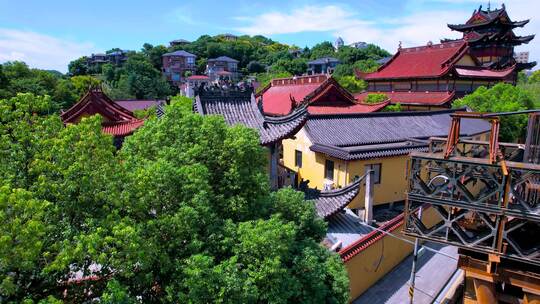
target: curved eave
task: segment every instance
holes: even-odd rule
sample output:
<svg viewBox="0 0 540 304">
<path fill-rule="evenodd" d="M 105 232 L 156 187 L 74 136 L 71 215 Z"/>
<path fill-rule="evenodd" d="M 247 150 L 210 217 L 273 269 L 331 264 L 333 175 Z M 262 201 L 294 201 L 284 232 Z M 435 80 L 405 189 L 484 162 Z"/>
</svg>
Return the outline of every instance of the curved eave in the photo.
<svg viewBox="0 0 540 304">
<path fill-rule="evenodd" d="M 387 66 L 391 64 L 399 54 L 401 52 L 399 51 L 384 65 L 379 68 L 376 72 L 370 73 L 357 73 L 357 78 L 360 74 L 364 80 L 369 81 L 383 81 L 401 79 L 427 79 L 444 77 L 448 72 L 452 70 L 452 66 L 468 52 L 469 48 L 468 43 L 464 42 L 454 54 L 444 61 L 441 65 L 441 70 L 439 73 L 435 73 L 431 75 L 411 76 L 409 75 L 385 77 L 377 77 L 377 74 L 383 70 Z"/>
<path fill-rule="evenodd" d="M 304 125 L 308 117 L 307 104 L 304 104 L 300 107 L 295 109 L 290 113 L 284 116 L 279 116 L 275 117 L 271 116 L 264 116 L 263 130 L 259 130 L 262 145 L 269 145 L 284 139 L 294 136 Z"/>
<path fill-rule="evenodd" d="M 326 219 L 340 211 L 352 202 L 353 199 L 359 194 L 360 186 L 365 177 L 365 175 L 342 188 L 333 190 L 323 191 L 319 192 L 319 197 L 315 199 L 315 205 L 317 213 L 320 217 Z"/>
<path fill-rule="evenodd" d="M 330 77 L 326 80 L 318 87 L 312 92 L 307 95 L 304 99 L 304 101 L 313 102 L 330 91 L 330 90 L 335 89 L 348 101 L 353 104 L 356 102 L 353 95 L 342 87 L 333 77 Z"/>
<path fill-rule="evenodd" d="M 102 107 L 97 107 L 102 111 L 98 113 L 112 121 L 121 120 L 127 121 L 135 119 L 135 118 L 132 112 L 121 106 L 112 101 L 107 95 L 100 91 L 92 91 L 96 89 L 91 89 L 76 103 L 71 107 L 67 110 L 60 114 L 61 119 L 66 123 L 70 123 L 75 121 L 77 117 L 85 113 L 86 109 L 92 104 L 92 97 L 102 101 Z M 118 117 L 114 117 L 116 113 Z"/>
</svg>

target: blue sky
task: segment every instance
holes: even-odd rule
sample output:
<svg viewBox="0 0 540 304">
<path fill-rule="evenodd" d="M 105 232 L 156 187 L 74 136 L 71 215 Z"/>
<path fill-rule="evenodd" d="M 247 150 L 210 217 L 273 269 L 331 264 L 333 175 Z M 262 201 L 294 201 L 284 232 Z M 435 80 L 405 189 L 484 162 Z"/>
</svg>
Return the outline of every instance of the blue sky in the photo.
<svg viewBox="0 0 540 304">
<path fill-rule="evenodd" d="M 180 38 L 192 40 L 204 34 L 214 35 L 222 33 L 245 34 L 261 34 L 282 42 L 302 46 L 310 46 L 325 40 L 333 41 L 339 35 L 347 42 L 364 41 L 380 45 L 391 52 L 395 51 L 400 40 L 406 46 L 422 45 L 430 41 L 436 42 L 445 37 L 455 38 L 460 36 L 446 27 L 446 23 L 460 23 L 465 21 L 480 4 L 487 6 L 486 1 L 458 0 L 419 0 L 277 1 L 240 0 L 228 1 L 167 1 L 163 0 L 145 1 L 66 1 L 0 0 L 0 62 L 11 60 L 23 60 L 33 67 L 59 70 L 65 72 L 69 61 L 83 55 L 103 51 L 115 47 L 138 50 L 146 42 L 153 44 L 167 44 L 170 40 Z M 535 18 L 534 13 L 540 11 L 540 0 L 510 0 L 504 2 L 513 20 L 532 19 L 530 24 L 516 32 L 522 35 L 540 32 L 540 16 Z M 517 50 L 531 50 L 531 60 L 540 60 L 540 48 L 538 38 Z M 495 8 L 500 6 L 500 1 L 492 1 L 491 6 Z"/>
</svg>

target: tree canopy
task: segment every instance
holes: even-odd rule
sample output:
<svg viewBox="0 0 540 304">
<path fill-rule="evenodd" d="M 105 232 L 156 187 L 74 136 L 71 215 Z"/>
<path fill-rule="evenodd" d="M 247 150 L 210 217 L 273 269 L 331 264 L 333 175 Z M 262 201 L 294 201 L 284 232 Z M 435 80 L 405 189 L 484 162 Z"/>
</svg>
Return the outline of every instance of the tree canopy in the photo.
<svg viewBox="0 0 540 304">
<path fill-rule="evenodd" d="M 536 106 L 531 94 L 522 88 L 505 83 L 500 83 L 490 88 L 480 87 L 470 94 L 453 102 L 453 107 L 456 108 L 467 106 L 471 108 L 475 111 L 484 112 L 507 112 L 532 109 Z M 500 137 L 501 141 L 507 141 L 512 142 L 524 138 L 526 130 L 527 120 L 527 115 L 514 115 L 512 116 L 505 116 L 501 118 Z"/>
<path fill-rule="evenodd" d="M 50 97 L 40 97 L 27 93 L 0 100 L 0 151 L 2 159 L 0 174 L 0 230 L 5 232 L 0 239 L 0 297 L 6 302 L 85 302 L 96 298 L 106 303 L 158 302 L 225 303 L 346 303 L 348 299 L 348 279 L 343 265 L 338 256 L 320 245 L 325 229 L 324 221 L 317 216 L 312 202 L 304 200 L 304 195 L 289 188 L 270 193 L 266 169 L 266 151 L 259 144 L 257 131 L 240 126 L 228 127 L 220 116 L 201 116 L 191 113 L 184 99 L 174 100 L 161 119 L 151 116 L 135 134 L 127 138 L 118 152 L 113 145 L 111 136 L 102 133 L 100 116 L 85 118 L 78 124 L 64 127 L 58 115 L 47 114 L 53 105 Z"/>
</svg>

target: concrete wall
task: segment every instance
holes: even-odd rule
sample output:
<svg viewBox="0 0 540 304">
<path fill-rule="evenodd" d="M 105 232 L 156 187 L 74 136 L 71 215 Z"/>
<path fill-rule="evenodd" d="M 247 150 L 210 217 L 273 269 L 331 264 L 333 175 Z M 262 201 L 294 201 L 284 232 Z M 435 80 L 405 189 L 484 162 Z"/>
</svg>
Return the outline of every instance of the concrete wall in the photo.
<svg viewBox="0 0 540 304">
<path fill-rule="evenodd" d="M 328 159 L 334 161 L 334 184 L 337 188 L 345 186 L 354 180 L 355 176 L 362 176 L 365 172 L 365 166 L 369 164 L 381 164 L 381 183 L 374 185 L 374 204 L 377 205 L 397 201 L 404 200 L 407 187 L 406 175 L 409 162 L 407 155 L 394 157 L 376 158 L 367 160 L 345 161 L 326 156 L 320 153 L 316 153 L 310 150 L 311 143 L 303 129 L 296 134 L 295 139 L 288 139 L 283 141 L 283 160 L 284 166 L 298 173 L 299 180 L 309 180 L 309 186 L 313 188 L 322 189 L 324 184 L 325 161 Z M 364 188 L 361 192 L 350 205 L 351 208 L 359 208 L 363 207 Z M 302 151 L 302 168 L 295 167 L 295 150 Z"/>
<path fill-rule="evenodd" d="M 350 282 L 350 300 L 354 300 L 358 297 L 407 257 L 413 250 L 413 245 L 391 236 L 383 235 L 382 237 L 361 251 L 349 260 L 344 263 L 347 270 Z M 429 227 L 433 226 L 440 221 L 440 219 L 433 208 L 428 208 L 423 211 L 422 221 Z M 401 232 L 404 226 L 403 223 L 390 233 L 399 237 L 414 241 L 414 239 L 404 236 Z"/>
</svg>

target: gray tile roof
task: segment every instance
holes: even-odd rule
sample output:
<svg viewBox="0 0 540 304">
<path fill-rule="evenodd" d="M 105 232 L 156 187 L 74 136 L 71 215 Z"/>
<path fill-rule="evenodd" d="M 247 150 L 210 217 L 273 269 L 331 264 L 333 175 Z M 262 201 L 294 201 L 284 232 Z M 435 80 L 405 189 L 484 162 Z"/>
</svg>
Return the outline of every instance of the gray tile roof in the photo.
<svg viewBox="0 0 540 304">
<path fill-rule="evenodd" d="M 314 189 L 305 189 L 306 199 L 314 200 L 317 213 L 319 216 L 326 219 L 342 210 L 358 195 L 364 176 L 363 176 L 343 188 L 325 191 Z"/>
<path fill-rule="evenodd" d="M 339 59 L 332 57 L 322 57 L 308 62 L 308 64 L 322 64 L 335 62 L 339 63 L 340 61 Z"/>
<path fill-rule="evenodd" d="M 163 54 L 162 57 L 173 56 L 193 57 L 196 57 L 196 55 L 195 55 L 183 50 L 179 50 L 177 51 Z"/>
<path fill-rule="evenodd" d="M 229 90 L 200 90 L 197 94 L 194 106 L 194 110 L 203 115 L 222 115 L 227 123 L 231 125 L 241 124 L 259 131 L 261 145 L 267 145 L 292 136 L 304 125 L 308 114 L 307 107 L 303 106 L 296 109 L 286 116 L 274 117 L 263 115 L 260 110 L 251 91 L 244 92 Z"/>
<path fill-rule="evenodd" d="M 341 241 L 341 247 L 344 248 L 352 244 L 371 232 L 372 230 L 364 225 L 360 224 L 361 220 L 353 211 L 348 208 L 346 208 L 328 218 L 328 225 L 326 237 L 328 239 L 334 244 Z"/>
<path fill-rule="evenodd" d="M 444 110 L 442 111 L 420 112 L 393 112 L 310 116 L 305 125 L 306 132 L 313 144 L 311 150 L 322 153 L 341 159 L 358 159 L 408 154 L 410 151 L 426 149 L 427 143 L 420 141 L 433 137 L 446 137 L 452 120 L 450 115 L 457 110 Z M 481 120 L 463 120 L 461 124 L 461 135 L 470 136 L 490 131 L 490 124 Z"/>
<path fill-rule="evenodd" d="M 208 62 L 217 61 L 233 62 L 238 63 L 239 61 L 235 59 L 225 56 L 220 56 L 220 57 L 208 59 Z"/>
</svg>

